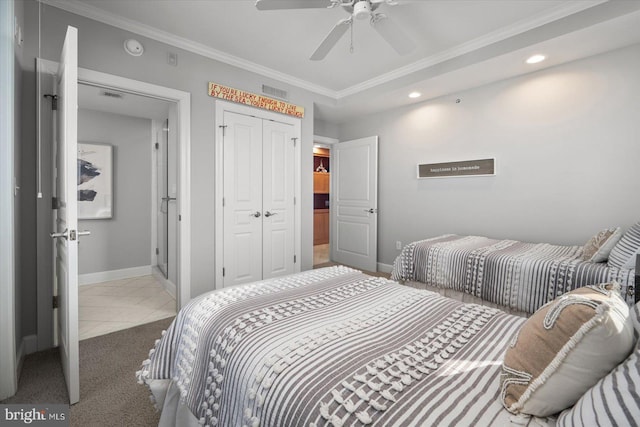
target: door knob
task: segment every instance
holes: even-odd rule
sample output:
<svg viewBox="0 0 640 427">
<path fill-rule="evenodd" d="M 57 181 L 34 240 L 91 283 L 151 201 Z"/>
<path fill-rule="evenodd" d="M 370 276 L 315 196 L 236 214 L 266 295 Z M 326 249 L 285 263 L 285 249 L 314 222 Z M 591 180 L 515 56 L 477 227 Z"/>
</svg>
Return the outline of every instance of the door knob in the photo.
<svg viewBox="0 0 640 427">
<path fill-rule="evenodd" d="M 50 233 L 50 237 L 53 238 L 64 238 L 65 240 L 69 240 L 74 241 L 80 236 L 86 236 L 91 234 L 91 232 L 87 230 L 82 231 L 70 230 L 66 229 L 62 232 L 54 232 Z"/>
<path fill-rule="evenodd" d="M 369 209 L 364 209 L 365 212 L 372 213 L 376 213 L 377 211 L 377 209 L 371 208 Z"/>
<path fill-rule="evenodd" d="M 270 211 L 266 211 L 265 213 L 265 217 L 275 216 L 278 213 L 271 213 Z"/>
<path fill-rule="evenodd" d="M 50 233 L 50 237 L 53 238 L 61 238 L 68 239 L 69 235 L 69 233 L 68 229 L 66 229 L 62 232 L 54 232 Z"/>
<path fill-rule="evenodd" d="M 250 214 L 250 216 L 253 216 L 257 218 L 261 216 L 261 213 L 259 211 L 255 211 L 257 212 Z"/>
</svg>

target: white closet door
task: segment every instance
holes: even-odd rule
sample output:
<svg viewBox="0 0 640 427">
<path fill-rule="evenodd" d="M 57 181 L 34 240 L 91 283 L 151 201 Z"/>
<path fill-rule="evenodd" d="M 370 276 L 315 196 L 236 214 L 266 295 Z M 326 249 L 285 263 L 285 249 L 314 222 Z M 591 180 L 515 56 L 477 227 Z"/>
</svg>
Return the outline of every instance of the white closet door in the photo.
<svg viewBox="0 0 640 427">
<path fill-rule="evenodd" d="M 262 120 L 257 118 L 225 111 L 224 116 L 225 131 L 223 151 L 224 185 L 224 256 L 224 286 L 260 280 L 262 276 L 262 138 Z"/>
<path fill-rule="evenodd" d="M 269 278 L 294 272 L 295 238 L 294 204 L 295 188 L 295 163 L 294 158 L 295 148 L 293 139 L 293 126 L 287 124 L 265 120 L 263 130 L 263 255 L 263 278 Z"/>
</svg>

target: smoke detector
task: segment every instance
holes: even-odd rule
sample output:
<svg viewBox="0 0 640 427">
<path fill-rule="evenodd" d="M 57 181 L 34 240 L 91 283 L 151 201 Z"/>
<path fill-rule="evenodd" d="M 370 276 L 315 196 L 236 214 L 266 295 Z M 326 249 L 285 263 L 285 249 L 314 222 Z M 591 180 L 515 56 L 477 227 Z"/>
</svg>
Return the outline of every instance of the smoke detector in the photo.
<svg viewBox="0 0 640 427">
<path fill-rule="evenodd" d="M 127 53 L 133 56 L 140 56 L 144 53 L 144 49 L 141 43 L 138 41 L 134 39 L 129 39 L 124 42 L 124 48 Z"/>
</svg>

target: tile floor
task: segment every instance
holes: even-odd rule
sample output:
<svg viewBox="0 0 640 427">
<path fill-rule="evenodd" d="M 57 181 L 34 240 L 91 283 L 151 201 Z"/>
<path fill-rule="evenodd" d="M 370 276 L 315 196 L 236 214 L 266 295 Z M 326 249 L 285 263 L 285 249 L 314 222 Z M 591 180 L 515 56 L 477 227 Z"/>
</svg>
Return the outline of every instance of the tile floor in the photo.
<svg viewBox="0 0 640 427">
<path fill-rule="evenodd" d="M 79 339 L 81 340 L 140 325 L 176 315 L 175 300 L 152 275 L 139 277 L 79 286 Z"/>
<path fill-rule="evenodd" d="M 324 263 L 329 262 L 330 258 L 329 257 L 329 244 L 324 244 L 320 245 L 314 245 L 314 261 L 313 266 Z"/>
</svg>

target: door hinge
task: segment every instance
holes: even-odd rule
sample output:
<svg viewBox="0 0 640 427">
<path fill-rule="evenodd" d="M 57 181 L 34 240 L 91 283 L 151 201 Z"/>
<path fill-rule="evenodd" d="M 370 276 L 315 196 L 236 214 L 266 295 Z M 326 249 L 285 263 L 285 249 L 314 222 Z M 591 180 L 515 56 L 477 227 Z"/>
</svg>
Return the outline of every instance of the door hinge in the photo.
<svg viewBox="0 0 640 427">
<path fill-rule="evenodd" d="M 55 210 L 59 208 L 59 199 L 56 197 L 52 197 L 52 210 Z"/>
<path fill-rule="evenodd" d="M 222 269 L 222 276 L 225 277 L 225 275 L 226 271 L 224 267 Z"/>
<path fill-rule="evenodd" d="M 156 142 L 155 145 L 155 149 L 158 150 L 160 145 L 158 145 L 160 144 Z"/>
<path fill-rule="evenodd" d="M 222 199 L 222 206 L 225 207 L 225 203 L 226 203 L 224 196 Z"/>
<path fill-rule="evenodd" d="M 294 196 L 293 200 L 293 204 L 296 205 L 297 201 L 296 197 Z"/>
<path fill-rule="evenodd" d="M 47 98 L 51 98 L 51 107 L 53 111 L 57 111 L 57 107 L 58 95 L 50 94 L 45 94 L 44 97 Z"/>
<path fill-rule="evenodd" d="M 159 255 L 159 248 L 155 248 L 155 251 L 156 255 Z"/>
<path fill-rule="evenodd" d="M 226 132 L 227 125 L 219 125 L 219 128 L 223 129 L 222 130 L 223 137 L 225 136 Z"/>
<path fill-rule="evenodd" d="M 52 305 L 53 309 L 55 309 L 59 308 L 59 299 L 57 295 L 53 295 L 55 296 L 52 296 Z"/>
<path fill-rule="evenodd" d="M 295 254 L 294 257 L 292 258 L 294 258 L 293 262 L 296 263 L 297 262 L 297 258 Z"/>
<path fill-rule="evenodd" d="M 181 221 L 181 215 L 178 215 L 178 221 Z"/>
<path fill-rule="evenodd" d="M 293 142 L 294 147 L 296 146 L 297 140 L 299 138 L 291 138 L 291 139 Z"/>
</svg>

